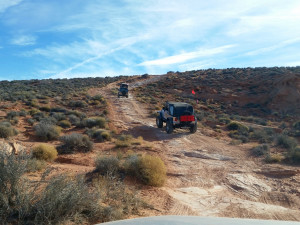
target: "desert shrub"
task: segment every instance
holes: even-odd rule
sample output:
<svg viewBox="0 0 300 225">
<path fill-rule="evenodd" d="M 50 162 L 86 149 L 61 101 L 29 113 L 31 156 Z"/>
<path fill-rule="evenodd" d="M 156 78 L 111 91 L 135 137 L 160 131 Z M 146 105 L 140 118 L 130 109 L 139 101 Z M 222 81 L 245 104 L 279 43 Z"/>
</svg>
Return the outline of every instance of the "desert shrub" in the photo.
<svg viewBox="0 0 300 225">
<path fill-rule="evenodd" d="M 101 102 L 102 101 L 104 100 L 103 96 L 98 94 L 98 95 L 93 96 L 92 99 L 92 100 L 96 100 Z"/>
<path fill-rule="evenodd" d="M 46 141 L 51 140 L 55 140 L 59 137 L 61 132 L 61 128 L 52 124 L 47 123 L 43 123 L 39 122 L 34 128 L 35 130 L 35 135 L 41 139 Z"/>
<path fill-rule="evenodd" d="M 300 130 L 300 120 L 298 121 L 293 124 L 293 128 L 297 130 Z"/>
<path fill-rule="evenodd" d="M 37 159 L 36 158 L 32 158 L 27 161 L 27 172 L 33 172 L 40 171 L 46 168 L 47 164 L 46 161 Z"/>
<path fill-rule="evenodd" d="M 98 156 L 95 161 L 96 171 L 103 175 L 110 174 L 116 174 L 120 169 L 120 162 L 118 158 L 114 156 L 103 156 L 105 157 Z"/>
<path fill-rule="evenodd" d="M 104 141 L 105 140 L 110 141 L 111 139 L 111 135 L 109 131 L 103 131 L 101 134 L 101 135 Z"/>
<path fill-rule="evenodd" d="M 71 123 L 67 120 L 63 120 L 59 121 L 57 125 L 63 128 L 70 128 L 71 127 Z"/>
<path fill-rule="evenodd" d="M 229 134 L 230 137 L 241 141 L 243 143 L 245 143 L 249 141 L 248 136 L 241 134 L 236 130 L 232 131 L 230 131 Z"/>
<path fill-rule="evenodd" d="M 275 153 L 277 154 L 267 154 L 265 158 L 265 162 L 268 163 L 276 163 L 281 162 L 284 158 L 281 154 Z"/>
<path fill-rule="evenodd" d="M 89 128 L 96 127 L 96 126 L 100 128 L 105 128 L 106 126 L 106 122 L 105 118 L 101 117 L 89 117 L 91 118 L 86 118 L 81 122 L 80 126 L 83 127 L 87 127 Z"/>
<path fill-rule="evenodd" d="M 42 118 L 40 121 L 41 123 L 45 123 L 55 125 L 57 124 L 57 120 L 53 117 L 44 117 L 46 118 Z"/>
<path fill-rule="evenodd" d="M 131 155 L 126 161 L 125 164 L 125 168 L 128 173 L 135 176 L 142 182 L 145 184 L 153 186 L 162 186 L 164 183 L 166 179 L 166 168 L 164 163 L 159 157 L 148 155 L 139 156 L 135 155 Z"/>
<path fill-rule="evenodd" d="M 15 111 L 11 111 L 7 113 L 6 118 L 9 120 L 11 120 L 15 117 L 19 116 L 19 112 Z"/>
<path fill-rule="evenodd" d="M 74 115 L 80 118 L 81 119 L 88 117 L 86 115 L 86 114 L 77 110 L 71 110 L 67 112 L 67 115 Z"/>
<path fill-rule="evenodd" d="M 68 118 L 72 125 L 78 126 L 80 123 L 80 117 L 79 119 L 76 115 L 72 114 L 67 116 L 69 117 Z"/>
<path fill-rule="evenodd" d="M 13 128 L 9 122 L 1 122 L 0 125 L 0 138 L 6 138 L 17 135 L 18 133 L 18 131 L 14 128 Z"/>
<path fill-rule="evenodd" d="M 38 109 L 41 111 L 48 112 L 50 112 L 51 109 L 50 106 L 42 106 Z"/>
<path fill-rule="evenodd" d="M 27 114 L 26 110 L 22 109 L 21 110 L 19 113 L 20 114 L 18 115 L 23 117 L 27 115 Z"/>
<path fill-rule="evenodd" d="M 300 121 L 298 121 L 294 123 L 292 127 L 292 128 L 289 133 L 291 134 L 289 135 L 296 137 L 300 137 Z"/>
<path fill-rule="evenodd" d="M 59 224 L 67 219 L 71 219 L 71 221 L 79 217 L 82 221 L 85 218 L 90 218 L 101 215 L 101 209 L 99 203 L 100 195 L 96 192 L 91 192 L 88 187 L 85 183 L 83 177 L 78 177 L 74 178 L 63 175 L 52 177 L 43 191 L 40 195 L 40 199 L 35 203 L 34 208 L 36 211 L 35 217 L 35 221 L 40 222 L 46 221 L 47 223 L 51 222 L 51 224 Z"/>
<path fill-rule="evenodd" d="M 143 142 L 143 138 L 144 137 L 140 136 L 137 138 L 132 139 L 131 144 L 134 145 L 141 145 Z"/>
<path fill-rule="evenodd" d="M 29 113 L 31 115 L 33 115 L 41 111 L 39 110 L 34 108 L 30 110 Z"/>
<path fill-rule="evenodd" d="M 107 130 L 93 128 L 92 129 L 88 129 L 86 132 L 87 135 L 91 138 L 95 139 L 96 141 L 100 141 L 100 142 L 104 141 L 108 140 L 107 141 L 111 140 L 111 136 L 110 132 L 106 131 Z"/>
<path fill-rule="evenodd" d="M 247 135 L 249 131 L 249 128 L 248 127 L 237 122 L 230 122 L 227 126 L 228 129 L 231 130 L 235 130 L 239 132 L 240 134 Z"/>
<path fill-rule="evenodd" d="M 51 145 L 47 144 L 40 144 L 33 147 L 32 152 L 33 157 L 40 160 L 51 161 L 55 160 L 57 157 L 57 151 L 55 147 Z"/>
<path fill-rule="evenodd" d="M 223 124 L 228 124 L 232 121 L 227 117 L 221 117 L 217 119 L 219 120 L 219 122 Z"/>
<path fill-rule="evenodd" d="M 83 101 L 78 101 L 72 100 L 74 101 L 70 101 L 68 105 L 71 107 L 78 108 L 83 108 L 87 106 L 87 104 Z"/>
<path fill-rule="evenodd" d="M 90 141 L 88 136 L 76 133 L 72 133 L 72 134 L 64 136 L 63 135 L 60 139 L 63 144 L 61 145 L 57 148 L 59 153 L 65 154 L 66 153 L 83 152 L 87 152 L 92 150 L 93 146 L 93 142 Z"/>
<path fill-rule="evenodd" d="M 23 152 L 18 155 L 12 154 L 8 154 L 1 150 L 0 153 L 0 215 L 1 224 L 61 224 L 67 220 L 73 221 L 74 224 L 78 218 L 82 219 L 95 217 L 100 218 L 103 211 L 99 204 L 100 196 L 98 190 L 91 192 L 89 188 L 85 183 L 83 177 L 69 177 L 64 175 L 54 176 L 46 180 L 47 172 L 42 175 L 40 180 L 31 181 L 25 174 L 28 170 L 28 163 L 31 156 Z"/>
<path fill-rule="evenodd" d="M 141 208 L 153 208 L 138 198 L 138 194 L 136 190 L 131 187 L 127 186 L 119 179 L 115 176 L 107 175 L 106 176 L 102 176 L 96 181 L 94 181 L 95 185 L 99 187 L 100 197 L 101 195 L 102 205 L 106 206 L 102 210 L 101 218 L 102 222 L 120 219 L 124 219 L 123 218 L 133 214 L 138 214 Z"/>
<path fill-rule="evenodd" d="M 248 127 L 241 124 L 237 122 L 230 122 L 227 126 L 228 129 L 230 130 L 229 135 L 232 138 L 237 139 L 242 141 L 243 143 L 248 142 L 249 129 Z"/>
<path fill-rule="evenodd" d="M 271 143 L 274 139 L 274 135 L 275 137 L 274 131 L 271 129 L 254 129 L 252 133 L 250 134 L 250 138 L 254 140 L 256 140 L 261 143 Z"/>
<path fill-rule="evenodd" d="M 300 148 L 299 146 L 297 147 L 296 148 L 289 151 L 288 153 L 288 157 L 289 161 L 293 162 L 291 163 L 295 163 L 299 164 L 300 162 Z"/>
<path fill-rule="evenodd" d="M 297 145 L 297 140 L 293 138 L 286 135 L 279 135 L 277 138 L 277 145 L 279 146 L 287 149 L 290 150 L 294 149 Z"/>
<path fill-rule="evenodd" d="M 66 113 L 67 111 L 67 109 L 60 107 L 53 107 L 55 108 L 50 108 L 52 109 L 49 111 L 54 112 Z"/>
<path fill-rule="evenodd" d="M 49 115 L 54 118 L 58 121 L 66 120 L 66 115 L 60 112 L 53 112 Z"/>
<path fill-rule="evenodd" d="M 34 113 L 32 116 L 32 118 L 38 121 L 42 121 L 40 120 L 46 117 L 46 116 L 44 112 L 36 112 L 38 113 Z"/>
<path fill-rule="evenodd" d="M 131 144 L 132 139 L 133 141 L 133 137 L 130 135 L 120 135 L 117 139 L 116 143 L 116 147 L 121 148 L 125 147 L 129 147 Z"/>
<path fill-rule="evenodd" d="M 29 124 L 30 125 L 32 125 L 37 121 L 31 118 L 28 118 L 27 121 Z"/>
<path fill-rule="evenodd" d="M 257 157 L 268 154 L 269 152 L 269 146 L 265 144 L 261 145 L 259 145 L 255 147 L 251 148 L 251 153 L 252 155 Z"/>
</svg>

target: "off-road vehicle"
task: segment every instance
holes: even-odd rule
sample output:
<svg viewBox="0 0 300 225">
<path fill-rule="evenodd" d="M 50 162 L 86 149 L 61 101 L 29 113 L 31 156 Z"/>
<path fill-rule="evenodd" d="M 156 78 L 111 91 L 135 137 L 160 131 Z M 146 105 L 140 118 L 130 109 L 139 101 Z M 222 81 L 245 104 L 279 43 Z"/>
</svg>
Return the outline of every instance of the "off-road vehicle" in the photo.
<svg viewBox="0 0 300 225">
<path fill-rule="evenodd" d="M 126 83 L 122 83 L 120 86 L 119 90 L 118 91 L 118 98 L 121 96 L 126 96 L 124 97 L 128 98 L 128 84 Z"/>
<path fill-rule="evenodd" d="M 166 131 L 168 134 L 172 133 L 175 128 L 189 128 L 189 129 L 191 133 L 195 133 L 197 130 L 197 119 L 194 113 L 194 111 L 193 106 L 187 103 L 181 102 L 166 102 L 166 103 L 162 110 L 158 112 L 157 118 L 156 119 L 156 123 L 158 128 L 162 128 L 165 121 L 166 125 Z"/>
</svg>

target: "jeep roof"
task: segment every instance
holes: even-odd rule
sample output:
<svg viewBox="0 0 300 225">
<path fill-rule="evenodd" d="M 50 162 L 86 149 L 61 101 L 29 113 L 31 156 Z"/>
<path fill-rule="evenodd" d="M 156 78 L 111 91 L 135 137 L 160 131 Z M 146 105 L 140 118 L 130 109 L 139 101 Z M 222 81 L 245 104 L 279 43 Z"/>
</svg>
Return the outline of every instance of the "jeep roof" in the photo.
<svg viewBox="0 0 300 225">
<path fill-rule="evenodd" d="M 128 88 L 129 85 L 126 83 L 121 83 L 120 87 L 123 88 Z"/>
<path fill-rule="evenodd" d="M 174 107 L 187 107 L 191 106 L 191 107 L 193 106 L 189 104 L 184 102 L 178 102 L 170 101 L 168 102 L 167 103 L 167 104 L 172 105 L 174 105 Z"/>
<path fill-rule="evenodd" d="M 174 116 L 179 116 L 183 114 L 184 114 L 184 112 L 188 111 L 192 114 L 194 113 L 193 106 L 190 104 L 182 102 L 168 102 L 165 104 L 169 105 L 173 105 L 174 107 Z"/>
</svg>

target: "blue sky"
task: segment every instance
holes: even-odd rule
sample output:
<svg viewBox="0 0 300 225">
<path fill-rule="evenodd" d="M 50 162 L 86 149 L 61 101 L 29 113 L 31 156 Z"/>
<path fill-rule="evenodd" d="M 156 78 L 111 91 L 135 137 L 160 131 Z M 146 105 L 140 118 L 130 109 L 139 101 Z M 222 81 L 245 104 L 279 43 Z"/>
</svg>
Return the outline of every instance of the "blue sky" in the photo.
<svg viewBox="0 0 300 225">
<path fill-rule="evenodd" d="M 211 68 L 291 66 L 300 66 L 300 0 L 171 0 L 149 0 L 145 1 L 129 0 L 0 0 L 0 80 L 88 77 L 104 76 L 150 74 L 161 74 L 171 71 L 182 71 Z"/>
</svg>

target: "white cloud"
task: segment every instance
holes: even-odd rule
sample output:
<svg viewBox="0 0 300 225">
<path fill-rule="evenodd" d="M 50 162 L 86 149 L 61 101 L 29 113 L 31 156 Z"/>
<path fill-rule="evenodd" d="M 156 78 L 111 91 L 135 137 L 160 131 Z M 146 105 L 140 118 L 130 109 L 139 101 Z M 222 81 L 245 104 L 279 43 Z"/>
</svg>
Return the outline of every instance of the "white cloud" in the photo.
<svg viewBox="0 0 300 225">
<path fill-rule="evenodd" d="M 1 0 L 0 3 L 0 13 L 4 12 L 5 11 L 10 7 L 17 5 L 21 2 L 23 1 L 21 0 Z"/>
<path fill-rule="evenodd" d="M 144 37 L 143 34 L 142 36 L 134 37 L 127 38 L 118 40 L 113 43 L 113 45 L 109 46 L 108 47 L 106 50 L 96 54 L 95 56 L 88 58 L 58 73 L 57 76 L 61 76 L 65 74 L 67 74 L 78 68 L 82 67 L 88 64 L 92 63 L 97 60 L 105 56 L 110 55 L 116 52 L 132 45 Z M 117 46 L 113 48 L 112 49 L 113 46 Z"/>
<path fill-rule="evenodd" d="M 262 54 L 268 52 L 285 47 L 292 44 L 300 42 L 300 38 L 293 38 L 295 39 L 287 40 L 286 40 L 274 45 L 262 48 L 252 51 L 246 53 L 245 55 L 249 55 L 250 56 Z"/>
<path fill-rule="evenodd" d="M 181 63 L 186 62 L 186 61 L 201 57 L 205 57 L 215 55 L 223 52 L 227 49 L 234 47 L 236 45 L 227 45 L 223 46 L 209 49 L 203 49 L 196 51 L 185 53 L 180 54 L 167 57 L 159 59 L 147 61 L 141 63 L 138 65 L 144 66 L 148 66 L 153 65 L 151 66 L 167 65 Z"/>
<path fill-rule="evenodd" d="M 31 35 L 21 35 L 17 37 L 16 37 L 11 40 L 11 44 L 22 46 L 26 46 L 33 45 L 36 43 L 36 37 Z"/>
</svg>

